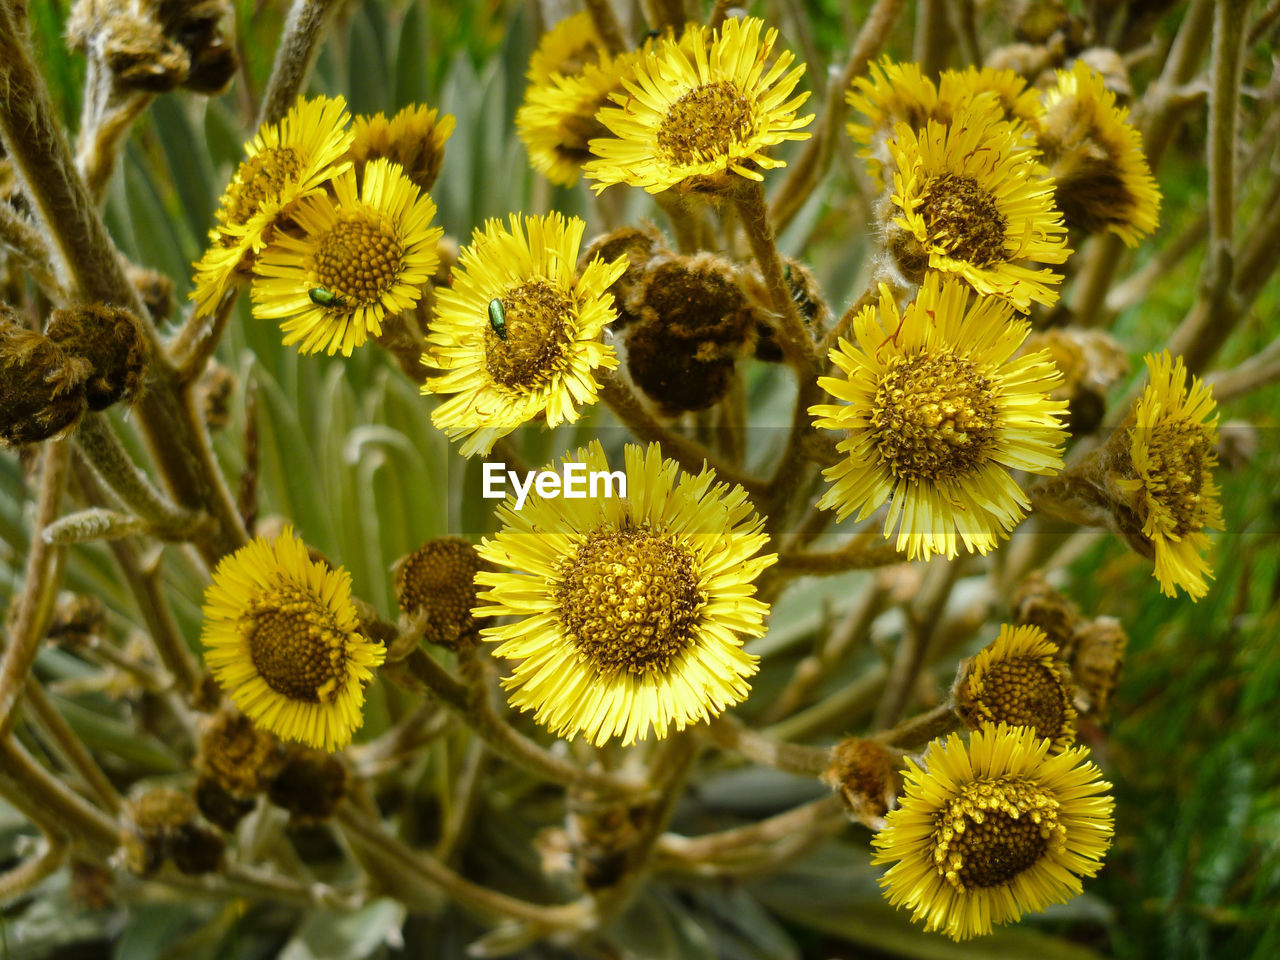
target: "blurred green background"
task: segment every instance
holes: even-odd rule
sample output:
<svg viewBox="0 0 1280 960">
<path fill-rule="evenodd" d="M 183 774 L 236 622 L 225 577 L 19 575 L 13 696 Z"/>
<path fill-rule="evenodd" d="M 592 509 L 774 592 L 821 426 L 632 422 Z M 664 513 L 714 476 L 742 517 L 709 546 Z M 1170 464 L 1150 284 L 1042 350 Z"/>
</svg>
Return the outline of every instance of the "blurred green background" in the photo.
<svg viewBox="0 0 1280 960">
<path fill-rule="evenodd" d="M 1274 387 L 1232 403 L 1221 416 L 1253 425 L 1230 430 L 1253 450 L 1222 475 L 1227 531 L 1215 538 L 1217 580 L 1199 604 L 1160 597 L 1148 565 L 1106 537 L 1073 563 L 1067 589 L 1087 615 L 1116 615 L 1131 634 L 1129 660 L 1097 758 L 1117 792 L 1117 839 L 1104 870 L 1079 900 L 986 939 L 960 945 L 918 932 L 881 899 L 866 861 L 867 832 L 858 826 L 781 874 L 762 880 L 656 883 L 624 920 L 621 935 L 637 956 L 728 958 L 854 957 L 983 958 L 1276 958 L 1280 951 L 1280 554 L 1280 449 Z M 257 391 L 260 513 L 288 517 L 309 542 L 351 571 L 357 593 L 391 614 L 390 563 L 432 535 L 488 529 L 488 507 L 475 497 L 480 485 L 429 421 L 430 405 L 382 351 L 367 347 L 350 359 L 300 358 L 271 325 L 251 323 L 244 296 L 217 356 L 238 379 L 230 426 L 216 435 L 217 453 L 234 485 L 244 465 L 244 400 L 248 388 Z M 310 91 L 346 95 L 353 112 L 391 111 L 422 100 L 459 118 L 434 195 L 446 233 L 464 242 L 485 217 L 549 207 L 591 218 L 584 188 L 553 189 L 535 181 L 512 125 L 537 24 L 531 5 L 507 1 L 440 3 L 370 0 L 350 5 L 317 64 Z M 105 218 L 128 257 L 170 275 L 183 299 L 222 187 L 239 160 L 253 106 L 269 73 L 284 4 L 235 0 L 242 71 L 229 93 L 212 101 L 183 94 L 161 96 L 139 124 L 110 186 Z M 352 955 L 459 956 L 481 929 L 453 916 L 410 918 L 403 952 L 379 944 L 404 916 L 384 900 L 353 918 L 298 918 L 269 905 L 212 909 L 137 906 L 110 923 L 68 905 L 64 878 L 48 883 L 43 902 L 12 906 L 0 928 L 0 957 L 87 956 L 115 928 L 114 956 L 127 960 L 169 956 L 326 956 L 323 945 L 344 942 Z M 865 214 L 847 205 L 848 176 L 841 163 L 781 240 L 813 264 L 836 308 L 853 298 L 867 250 Z M 814 611 L 826 603 L 836 614 L 862 573 L 800 583 L 780 603 L 760 650 L 770 654 L 755 694 L 766 703 L 825 622 Z M 702 819 L 763 816 L 813 794 L 813 788 L 771 771 L 709 769 L 675 824 L 694 833 Z M 541 820 L 554 821 L 552 798 L 538 795 L 523 810 L 494 800 L 468 868 L 507 886 L 537 873 L 527 839 Z M 1134 265 L 1157 253 L 1205 204 L 1202 111 L 1193 113 L 1157 175 L 1165 195 L 1161 230 L 1134 254 Z M 93 693 L 58 700 L 96 753 L 158 773 L 179 767 L 166 744 L 134 733 L 118 702 Z M 1143 352 L 1158 349 L 1194 299 L 1202 250 L 1198 250 L 1114 327 L 1139 371 Z M 83 64 L 60 44 L 67 0 L 29 4 L 45 72 L 69 128 L 76 128 Z M 0 455 L 0 607 L 19 575 L 27 538 L 19 463 Z M 101 547 L 77 547 L 68 566 L 67 586 L 103 597 L 122 633 L 137 625 L 137 613 Z M 833 60 L 871 3 L 797 0 L 821 55 Z M 1231 366 L 1280 334 L 1280 284 L 1273 280 L 1218 362 Z M 203 577 L 181 550 L 166 548 L 165 579 L 183 629 L 196 644 Z M 520 441 L 531 462 L 560 453 L 611 421 L 597 407 L 579 426 L 552 434 L 526 429 Z M 751 389 L 756 422 L 786 422 L 789 388 L 768 371 L 755 371 Z M 406 706 L 380 686 L 373 691 L 364 736 L 373 735 Z M 88 671 L 68 654 L 49 648 L 38 668 L 51 681 Z M 827 681 L 823 693 L 847 684 L 884 654 L 873 648 Z M 1245 85 L 1264 86 L 1273 50 L 1265 44 L 1250 52 Z M 900 22 L 888 52 L 910 56 L 912 15 Z M 1245 101 L 1242 125 L 1250 140 L 1265 118 L 1256 100 Z M 635 190 L 627 199 L 633 218 L 659 216 Z M 1137 63 L 1133 86 L 1143 90 L 1159 61 Z M 446 738 L 432 764 L 457 765 Z M 1159 26 L 1166 38 L 1183 13 L 1178 4 Z M 999 44 L 999 10 L 983 19 Z M 0 827 L 8 840 L 21 830 L 10 815 Z M 775 7 L 756 4 L 751 9 L 777 23 Z M 211 933 L 192 935 L 197 920 L 209 921 Z M 1247 187 L 1256 201 L 1265 177 Z"/>
</svg>

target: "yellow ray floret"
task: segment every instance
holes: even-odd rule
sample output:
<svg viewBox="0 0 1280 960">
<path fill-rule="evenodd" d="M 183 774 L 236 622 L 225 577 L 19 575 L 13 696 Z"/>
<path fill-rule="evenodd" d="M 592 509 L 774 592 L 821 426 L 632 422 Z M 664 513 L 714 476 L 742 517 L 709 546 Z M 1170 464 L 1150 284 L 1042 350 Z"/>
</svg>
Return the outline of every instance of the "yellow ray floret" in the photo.
<svg viewBox="0 0 1280 960">
<path fill-rule="evenodd" d="M 361 726 L 365 686 L 372 680 L 372 669 L 383 662 L 386 648 L 361 636 L 351 598 L 349 573 L 311 559 L 304 543 L 288 528 L 275 540 L 260 538 L 221 560 L 205 593 L 202 638 L 207 666 L 237 707 L 258 726 L 279 736 L 332 752 L 350 743 L 353 732 Z"/>
<path fill-rule="evenodd" d="M 220 200 L 214 229 L 210 231 L 210 246 L 196 266 L 193 296 L 201 313 L 207 313 L 216 306 L 236 272 L 250 267 L 256 254 L 272 238 L 276 224 L 288 216 L 297 200 L 321 192 L 327 182 L 350 166 L 343 158 L 353 138 L 347 127 L 349 117 L 343 97 L 300 99 L 279 124 L 264 124 L 245 148 L 246 155 Z"/>
<path fill-rule="evenodd" d="M 499 643 L 494 655 L 514 661 L 513 674 L 504 680 L 511 702 L 562 737 L 584 735 L 598 746 L 615 737 L 627 744 L 706 720 L 745 698 L 758 660 L 741 649 L 745 637 L 761 636 L 768 606 L 754 598 L 754 579 L 777 558 L 757 555 L 768 540 L 743 488 L 716 481 L 714 470 L 686 475 L 653 444 L 646 449 L 629 444 L 625 451 L 625 496 L 605 496 L 603 484 L 586 499 L 532 497 L 517 511 L 511 499 L 498 512 L 505 528 L 477 549 L 484 559 L 515 572 L 479 572 L 475 581 L 484 587 L 476 617 L 513 617 L 512 622 L 484 629 L 482 637 Z M 588 473 L 610 470 L 599 442 L 566 457 L 564 463 L 583 463 Z"/>
<path fill-rule="evenodd" d="M 435 214 L 435 203 L 394 163 L 381 158 L 366 164 L 359 189 L 354 171 L 348 170 L 332 182 L 332 191 L 302 200 L 293 213 L 294 232 L 281 232 L 257 260 L 252 291 L 254 317 L 279 321 L 287 344 L 299 344 L 300 353 L 341 352 L 347 357 L 370 336 L 380 335 L 384 318 L 414 307 L 438 263 L 437 245 L 443 229 L 429 226 Z"/>
<path fill-rule="evenodd" d="M 1001 725 L 973 733 L 968 744 L 955 734 L 931 744 L 924 769 L 908 758 L 898 808 L 887 815 L 885 828 L 873 838 L 875 864 L 893 864 L 880 881 L 891 904 L 911 910 L 913 920 L 960 941 L 989 931 L 1082 893 L 1081 877 L 1096 875 L 1114 832 L 1112 789 L 1082 746 L 1049 756 L 1050 742 L 1027 728 Z"/>
<path fill-rule="evenodd" d="M 955 556 L 960 546 L 984 554 L 1023 517 L 1030 503 L 1011 475 L 1013 469 L 1048 475 L 1060 470 L 1066 403 L 1047 398 L 1060 379 L 1046 352 L 1013 358 L 1030 329 L 1002 299 L 974 296 L 962 282 L 930 273 L 915 300 L 901 313 L 888 288 L 882 285 L 879 303 L 868 306 L 854 319 L 855 344 L 842 339 L 829 356 L 844 376 L 820 378 L 819 384 L 840 403 L 811 406 L 816 425 L 845 433 L 837 447 L 843 459 L 823 472 L 832 485 L 819 501 L 819 508 L 838 510 L 838 521 L 856 512 L 859 521 L 890 501 L 883 534 L 889 538 L 897 528 L 897 545 L 912 557 Z"/>
<path fill-rule="evenodd" d="M 463 438 L 462 455 L 487 454 L 498 439 L 532 419 L 543 416 L 550 427 L 579 419 L 579 407 L 595 401 L 599 385 L 592 373 L 599 368 L 616 368 L 618 361 L 612 347 L 601 342 L 601 331 L 617 317 L 608 288 L 627 268 L 625 256 L 607 263 L 595 257 L 579 274 L 575 269 L 585 223 L 553 213 L 547 216 L 511 216 L 508 227 L 490 219 L 461 253 L 452 288 L 440 290 L 423 363 L 442 372 L 426 381 L 421 392 L 449 396 L 433 413 L 433 422 L 453 439 Z"/>
<path fill-rule="evenodd" d="M 634 77 L 623 80 L 624 91 L 612 95 L 618 106 L 603 108 L 596 117 L 614 136 L 591 141 L 590 150 L 598 159 L 589 161 L 583 169 L 597 193 L 614 183 L 629 183 L 655 193 L 674 188 L 685 190 L 716 190 L 731 186 L 737 176 L 761 181 L 762 171 L 786 165 L 765 152 L 783 141 L 809 138 L 802 128 L 812 121 L 814 115 L 796 116 L 808 93 L 792 95 L 804 69 L 801 65 L 787 72 L 794 58 L 787 50 L 771 61 L 778 32 L 770 28 L 761 39 L 762 21 L 755 18 L 730 19 L 714 34 L 702 27 L 689 28 L 678 42 L 673 36 L 664 38 L 636 64 Z"/>
<path fill-rule="evenodd" d="M 1179 585 L 1195 600 L 1207 594 L 1206 578 L 1212 576 L 1210 565 L 1204 554 L 1210 544 L 1204 528 L 1222 529 L 1221 492 L 1211 473 L 1217 461 L 1218 419 L 1210 388 L 1193 376 L 1188 387 L 1188 372 L 1180 356 L 1176 361 L 1166 352 L 1145 358 L 1151 380 L 1136 405 L 1133 424 L 1128 427 L 1128 450 L 1132 474 L 1117 481 L 1135 503 L 1145 537 L 1154 545 L 1155 573 L 1163 594 L 1174 596 Z"/>
</svg>

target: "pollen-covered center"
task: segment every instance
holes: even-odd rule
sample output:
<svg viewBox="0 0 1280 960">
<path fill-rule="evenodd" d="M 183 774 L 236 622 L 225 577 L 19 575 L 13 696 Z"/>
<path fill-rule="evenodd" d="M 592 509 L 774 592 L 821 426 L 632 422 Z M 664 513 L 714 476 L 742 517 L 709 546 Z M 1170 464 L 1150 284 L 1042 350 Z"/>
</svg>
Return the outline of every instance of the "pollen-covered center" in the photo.
<svg viewBox="0 0 1280 960">
<path fill-rule="evenodd" d="M 1070 694 L 1059 670 L 1042 662 L 1044 658 L 1014 657 L 990 665 L 980 676 L 981 690 L 975 698 L 989 715 L 992 722 L 1004 722 L 1011 725 L 1034 727 L 1040 737 L 1056 739 L 1070 732 L 1071 713 Z"/>
<path fill-rule="evenodd" d="M 751 103 L 734 84 L 723 80 L 702 85 L 685 94 L 668 108 L 657 132 L 657 144 L 670 161 L 684 165 L 693 164 L 718 154 L 725 154 L 733 144 L 745 141 L 754 131 L 754 114 Z"/>
<path fill-rule="evenodd" d="M 337 624 L 332 613 L 312 594 L 295 588 L 281 587 L 269 591 L 255 599 L 239 618 L 239 631 L 247 645 L 254 668 L 272 690 L 292 700 L 316 703 L 333 701 L 347 675 L 347 635 Z"/>
<path fill-rule="evenodd" d="M 994 444 L 998 416 L 996 384 L 968 360 L 949 351 L 894 358 L 878 384 L 870 420 L 874 442 L 883 463 L 897 478 L 939 480 L 968 475 L 982 463 Z"/>
<path fill-rule="evenodd" d="M 338 297 L 333 306 L 340 309 L 354 304 L 378 302 L 386 290 L 393 285 L 402 268 L 403 244 L 382 218 L 365 212 L 344 213 L 320 239 L 314 257 L 314 268 L 318 285 Z"/>
<path fill-rule="evenodd" d="M 227 225 L 243 226 L 267 201 L 277 199 L 289 183 L 298 181 L 303 169 L 302 157 L 292 147 L 278 147 L 265 150 L 242 162 L 236 178 L 227 188 L 221 217 Z"/>
<path fill-rule="evenodd" d="M 1176 524 L 1174 533 L 1179 536 L 1202 529 L 1209 517 L 1209 500 L 1202 495 L 1205 480 L 1213 465 L 1214 445 L 1209 428 L 1202 424 L 1183 418 L 1161 422 L 1144 437 L 1148 447 L 1148 460 L 1146 486 L 1150 496 L 1173 516 Z"/>
<path fill-rule="evenodd" d="M 670 538 L 642 530 L 596 531 L 562 565 L 555 593 L 561 624 L 579 652 L 600 674 L 611 676 L 621 669 L 633 674 L 663 673 L 691 641 L 707 596 L 700 588 L 694 559 L 690 552 Z"/>
<path fill-rule="evenodd" d="M 512 289 L 501 296 L 500 329 L 494 329 L 493 306 L 486 320 L 485 341 L 486 369 L 494 381 L 507 387 L 532 388 L 549 378 L 566 351 L 569 340 L 569 321 L 575 309 L 571 300 L 547 280 L 539 278 Z"/>
<path fill-rule="evenodd" d="M 933 861 L 938 874 L 959 892 L 1005 885 L 1053 851 L 1065 847 L 1066 830 L 1059 822 L 1059 801 L 1034 783 L 1016 777 L 970 782 L 937 815 L 933 837 Z"/>
<path fill-rule="evenodd" d="M 999 210 L 991 193 L 981 187 L 973 178 L 952 174 L 931 179 L 924 189 L 919 210 L 924 220 L 930 242 L 943 248 L 951 256 L 980 267 L 1005 258 L 1004 246 L 1007 220 Z"/>
</svg>

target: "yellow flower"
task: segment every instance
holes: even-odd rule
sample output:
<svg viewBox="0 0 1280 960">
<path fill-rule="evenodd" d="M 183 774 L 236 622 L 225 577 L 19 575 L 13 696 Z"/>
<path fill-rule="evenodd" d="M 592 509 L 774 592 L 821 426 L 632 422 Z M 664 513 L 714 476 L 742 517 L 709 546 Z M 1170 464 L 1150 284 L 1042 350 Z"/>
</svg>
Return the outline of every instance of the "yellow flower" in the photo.
<svg viewBox="0 0 1280 960">
<path fill-rule="evenodd" d="M 695 476 L 684 474 L 652 444 L 646 449 L 631 444 L 625 448 L 625 496 L 609 496 L 603 486 L 587 499 L 531 497 L 518 512 L 510 500 L 498 510 L 505 528 L 477 549 L 484 559 L 519 572 L 479 572 L 475 581 L 491 589 L 479 594 L 478 617 L 515 617 L 514 621 L 482 630 L 483 638 L 501 643 L 494 655 L 516 661 L 512 675 L 503 681 L 512 703 L 561 736 L 571 738 L 581 733 L 598 746 L 617 736 L 625 745 L 647 737 L 651 726 L 657 738 L 710 718 L 746 697 L 758 660 L 742 650 L 743 637 L 762 635 L 767 605 L 753 598 L 755 577 L 776 559 L 775 555 L 755 556 L 768 540 L 743 488 L 718 482 L 710 468 Z M 610 470 L 602 449 L 595 441 L 563 461 L 584 464 L 587 472 Z"/>
<path fill-rule="evenodd" d="M 350 166 L 342 158 L 352 141 L 352 133 L 346 129 L 348 118 L 344 99 L 320 97 L 309 101 L 301 98 L 279 124 L 264 124 L 245 148 L 246 155 L 221 198 L 214 229 L 210 231 L 211 246 L 196 264 L 195 288 L 192 295 L 201 313 L 214 309 L 235 272 L 251 266 L 255 255 L 272 238 L 274 226 L 292 212 L 291 208 L 299 199 L 322 192 L 327 182 Z"/>
<path fill-rule="evenodd" d="M 1144 155 L 1141 134 L 1128 120 L 1128 109 L 1117 107 L 1115 94 L 1106 88 L 1103 76 L 1078 59 L 1071 71 L 1057 71 L 1057 84 L 1046 93 L 1039 143 L 1056 184 L 1056 201 L 1069 226 L 1091 232 L 1112 231 L 1128 246 L 1135 246 L 1141 238 L 1156 230 L 1161 195 Z"/>
<path fill-rule="evenodd" d="M 979 68 L 972 65 L 963 70 L 944 70 L 940 76 L 938 88 L 938 111 L 932 118 L 948 124 L 964 106 L 985 93 L 995 93 L 1003 119 L 1012 123 L 1020 136 L 1030 134 L 1038 129 L 1044 112 L 1038 90 L 1027 83 L 1026 79 L 1011 69 Z"/>
<path fill-rule="evenodd" d="M 762 21 L 728 19 L 707 43 L 707 28 L 690 27 L 679 41 L 667 36 L 639 60 L 633 78 L 623 79 L 626 95 L 617 93 L 612 97 L 619 106 L 602 108 L 597 117 L 614 135 L 589 143 L 597 158 L 584 165 L 585 176 L 598 181 L 593 187 L 597 193 L 614 183 L 629 183 L 655 193 L 675 187 L 684 190 L 715 190 L 731 185 L 735 175 L 762 181 L 761 170 L 785 166 L 785 162 L 768 156 L 765 150 L 784 141 L 808 139 L 802 130 L 814 117 L 795 114 L 808 97 L 807 91 L 791 97 L 804 66 L 785 72 L 795 57 L 785 50 L 769 65 L 778 33 L 770 28 L 761 41 Z"/>
<path fill-rule="evenodd" d="M 300 235 L 280 232 L 258 259 L 252 291 L 254 317 L 281 321 L 285 344 L 300 343 L 300 353 L 341 352 L 347 357 L 371 335 L 379 335 L 383 318 L 414 307 L 438 263 L 437 244 L 443 229 L 429 226 L 436 204 L 409 179 L 398 165 L 382 158 L 367 163 L 359 190 L 354 171 L 348 170 L 332 182 L 332 195 L 325 193 L 300 201 L 292 215 Z"/>
<path fill-rule="evenodd" d="M 365 685 L 372 680 L 372 668 L 382 663 L 386 649 L 358 633 L 357 615 L 351 600 L 349 573 L 310 559 L 305 544 L 288 528 L 273 541 L 259 538 L 221 560 L 205 593 L 202 639 L 207 666 L 237 707 L 260 727 L 282 737 L 332 752 L 350 743 L 353 731 L 361 727 Z"/>
<path fill-rule="evenodd" d="M 544 33 L 530 60 L 527 77 L 531 85 L 538 85 L 550 79 L 553 74 L 570 75 L 580 72 L 586 64 L 597 61 L 608 53 L 606 45 L 596 29 L 591 14 L 585 10 L 560 20 L 551 30 Z"/>
<path fill-rule="evenodd" d="M 1050 740 L 1056 750 L 1069 746 L 1076 738 L 1073 687 L 1056 646 L 1039 627 L 1003 625 L 997 638 L 964 667 L 956 686 L 956 701 L 960 714 L 971 729 L 991 728 L 1000 723 L 1033 728 L 1038 737 Z"/>
<path fill-rule="evenodd" d="M 936 553 L 955 557 L 960 539 L 967 550 L 985 553 L 1023 517 L 1030 503 L 1009 472 L 1016 469 L 1045 474 L 1060 470 L 1065 403 L 1046 397 L 1060 379 L 1044 352 L 1012 358 L 1030 330 L 1002 299 L 973 296 L 963 283 L 930 272 L 915 301 L 900 312 L 887 287 L 882 286 L 879 304 L 866 307 L 853 322 L 856 346 L 842 338 L 830 356 L 845 376 L 821 378 L 818 384 L 843 403 L 810 407 L 818 426 L 846 433 L 837 447 L 845 458 L 823 472 L 832 485 L 819 501 L 819 508 L 838 510 L 838 521 L 856 511 L 860 521 L 891 499 L 884 529 L 886 539 L 899 526 L 897 546 L 925 559 Z"/>
<path fill-rule="evenodd" d="M 557 73 L 526 89 L 525 99 L 516 116 L 517 131 L 528 152 L 532 166 L 554 183 L 568 187 L 576 182 L 584 164 L 592 157 L 588 145 L 591 140 L 608 136 L 608 131 L 596 118 L 598 111 L 610 103 L 610 94 L 621 90 L 624 77 L 632 74 L 640 53 L 633 52 L 614 57 L 605 55 L 596 63 L 589 63 L 578 73 L 568 76 Z"/>
<path fill-rule="evenodd" d="M 353 162 L 358 182 L 362 182 L 365 165 L 371 160 L 386 159 L 400 165 L 406 175 L 422 190 L 429 190 L 438 178 L 444 157 L 445 144 L 455 128 L 455 118 L 451 115 L 437 118 L 437 110 L 419 104 L 406 107 L 389 120 L 380 112 L 371 116 L 357 116 L 353 124 L 353 141 L 345 157 Z"/>
<path fill-rule="evenodd" d="M 900 122 L 888 147 L 893 160 L 893 191 L 891 198 L 889 247 L 909 280 L 917 283 L 926 269 L 959 275 L 980 293 L 1004 297 L 1025 312 L 1033 301 L 1051 306 L 1058 298 L 1055 287 L 1063 278 L 1049 269 L 1034 269 L 1021 263 L 1063 263 L 1069 254 L 1061 216 L 1053 207 L 1053 182 L 1038 176 L 1034 153 L 1009 122 L 1001 120 L 997 97 L 987 92 L 956 113 L 949 125 L 929 120 L 920 132 Z"/>
<path fill-rule="evenodd" d="M 993 928 L 1082 893 L 1081 876 L 1095 876 L 1113 835 L 1113 801 L 1096 765 L 1087 761 L 1088 750 L 1080 746 L 1049 756 L 1050 743 L 1027 728 L 1000 726 L 972 733 L 968 746 L 956 733 L 931 744 L 927 757 L 927 772 L 909 758 L 898 808 L 888 813 L 886 827 L 873 838 L 875 864 L 893 864 L 880 881 L 891 904 L 912 910 L 912 919 L 957 941 L 988 933 Z"/>
<path fill-rule="evenodd" d="M 1188 389 L 1187 371 L 1180 357 L 1174 362 L 1167 351 L 1158 356 L 1148 355 L 1146 360 L 1151 380 L 1135 407 L 1133 424 L 1128 427 L 1127 444 L 1132 475 L 1118 480 L 1121 489 L 1135 501 L 1143 535 L 1152 543 L 1155 554 L 1155 572 L 1163 595 L 1174 596 L 1179 585 L 1195 600 L 1207 594 L 1206 577 L 1212 577 L 1210 565 L 1203 555 L 1209 544 L 1204 528 L 1222 529 L 1221 492 L 1211 473 L 1216 464 L 1217 420 L 1210 388 L 1194 376 Z"/>
<path fill-rule="evenodd" d="M 488 454 L 496 440 L 536 417 L 544 416 L 549 427 L 578 420 L 578 406 L 594 402 L 599 385 L 591 372 L 600 367 L 615 368 L 618 362 L 612 347 L 601 342 L 601 332 L 616 316 L 608 287 L 626 270 L 625 256 L 608 263 L 595 258 L 578 273 L 575 268 L 585 223 L 553 213 L 547 216 L 511 216 L 509 229 L 492 219 L 461 252 L 452 288 L 439 290 L 424 363 L 444 372 L 427 380 L 421 392 L 453 395 L 433 412 L 433 422 L 453 439 L 464 438 L 461 455 Z"/>
</svg>

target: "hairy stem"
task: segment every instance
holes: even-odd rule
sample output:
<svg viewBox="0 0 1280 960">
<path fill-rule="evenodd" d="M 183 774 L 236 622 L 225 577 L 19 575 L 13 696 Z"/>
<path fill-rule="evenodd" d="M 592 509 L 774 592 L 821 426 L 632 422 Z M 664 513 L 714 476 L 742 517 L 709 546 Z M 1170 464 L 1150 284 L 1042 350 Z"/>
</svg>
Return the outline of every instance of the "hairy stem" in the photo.
<svg viewBox="0 0 1280 960">
<path fill-rule="evenodd" d="M 732 716 L 726 714 L 712 719 L 706 728 L 708 738 L 723 749 L 737 753 L 751 762 L 801 776 L 816 777 L 826 770 L 830 762 L 830 748 L 791 743 L 778 740 L 749 728 Z"/>
<path fill-rule="evenodd" d="M 331 19 L 341 5 L 340 0 L 293 0 L 259 111 L 258 124 L 277 123 L 282 120 L 301 93 L 319 52 Z"/>
</svg>

